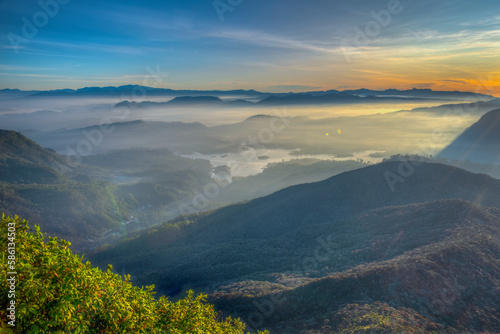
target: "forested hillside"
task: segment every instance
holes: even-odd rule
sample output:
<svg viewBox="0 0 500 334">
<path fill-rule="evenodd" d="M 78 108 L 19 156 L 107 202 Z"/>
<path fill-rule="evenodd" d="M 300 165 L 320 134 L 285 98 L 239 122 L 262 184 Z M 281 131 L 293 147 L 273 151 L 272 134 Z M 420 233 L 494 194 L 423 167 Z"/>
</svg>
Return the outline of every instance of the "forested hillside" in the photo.
<svg viewBox="0 0 500 334">
<path fill-rule="evenodd" d="M 206 296 L 188 292 L 186 298 L 173 302 L 163 296 L 155 300 L 153 286 L 139 288 L 132 285 L 128 276 L 122 277 L 113 273 L 110 266 L 107 271 L 102 271 L 93 266 L 82 257 L 74 254 L 68 248 L 69 242 L 46 236 L 35 224 L 35 231 L 29 228 L 27 222 L 16 217 L 10 218 L 3 215 L 0 228 L 0 245 L 2 253 L 0 295 L 0 330 L 4 331 L 11 330 L 15 333 L 113 333 L 162 333 L 179 334 L 183 333 L 240 334 L 245 333 L 245 326 L 241 321 L 224 316 L 214 311 L 213 306 L 205 303 Z M 10 231 L 14 231 L 15 253 L 15 264 L 9 263 L 6 256 L 8 249 Z M 9 297 L 12 288 L 5 278 L 15 277 L 15 299 Z M 11 304 L 11 300 L 15 300 L 15 319 L 8 318 L 8 308 Z M 14 270 L 18 275 L 11 275 Z"/>
<path fill-rule="evenodd" d="M 155 282 L 159 293 L 175 296 L 187 288 L 209 292 L 209 297 L 220 310 L 242 318 L 256 328 L 269 328 L 274 333 L 299 333 L 306 328 L 313 333 L 344 333 L 403 332 L 410 333 L 498 331 L 498 317 L 500 277 L 500 182 L 486 175 L 474 174 L 454 167 L 433 163 L 406 162 L 415 165 L 413 172 L 393 192 L 384 175 L 390 173 L 397 174 L 402 162 L 390 161 L 384 163 L 344 173 L 323 181 L 291 187 L 268 196 L 207 213 L 180 218 L 135 236 L 105 250 L 91 254 L 91 258 L 102 267 L 111 262 L 119 273 L 131 273 L 134 283 Z M 284 297 L 287 303 L 271 302 Z"/>
</svg>

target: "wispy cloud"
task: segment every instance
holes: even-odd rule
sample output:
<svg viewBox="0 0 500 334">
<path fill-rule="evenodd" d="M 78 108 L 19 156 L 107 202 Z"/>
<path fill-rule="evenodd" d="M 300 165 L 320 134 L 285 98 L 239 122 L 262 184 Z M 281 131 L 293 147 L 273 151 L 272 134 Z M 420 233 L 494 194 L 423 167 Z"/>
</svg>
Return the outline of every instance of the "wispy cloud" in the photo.
<svg viewBox="0 0 500 334">
<path fill-rule="evenodd" d="M 458 79 L 448 79 L 444 80 L 440 80 L 443 82 L 449 82 L 456 83 L 464 85 L 469 83 L 469 81 L 468 80 L 460 79 L 456 80 Z"/>
<path fill-rule="evenodd" d="M 285 92 L 292 91 L 296 91 L 313 90 L 322 88 L 318 86 L 306 85 L 294 84 L 296 85 L 282 85 L 268 86 L 267 89 L 275 91 L 287 91 Z"/>
<path fill-rule="evenodd" d="M 99 52 L 114 53 L 134 55 L 143 55 L 144 53 L 142 49 L 140 48 L 111 44 L 85 43 L 80 43 L 58 42 L 46 40 L 36 40 L 35 43 L 40 45 L 44 45 L 48 46 L 74 50 L 81 50 Z"/>
<path fill-rule="evenodd" d="M 3 64 L 0 64 L 0 71 L 50 71 L 59 70 L 58 68 L 52 67 L 41 67 L 23 66 L 19 66 Z"/>
<path fill-rule="evenodd" d="M 242 30 L 233 29 L 229 30 L 220 30 L 206 33 L 206 37 L 219 38 L 229 40 L 235 42 L 255 45 L 270 48 L 281 48 L 292 49 L 298 51 L 309 51 L 329 53 L 337 53 L 338 49 L 332 45 L 331 47 L 325 46 L 325 42 L 321 43 L 307 42 L 302 40 L 298 40 L 288 37 L 271 34 L 255 30 Z"/>
<path fill-rule="evenodd" d="M 26 77 L 45 78 L 60 78 L 60 79 L 64 78 L 68 78 L 68 76 L 58 75 L 43 74 L 29 73 L 20 73 L 0 72 L 0 76 L 5 76 L 22 77 Z"/>
<path fill-rule="evenodd" d="M 362 86 L 403 88 L 416 84 L 424 86 L 434 82 L 439 85 L 462 89 L 469 89 L 477 76 L 499 71 L 500 3 L 490 0 L 479 4 L 466 0 L 434 0 L 402 1 L 405 8 L 364 45 L 354 43 L 356 28 L 365 29 L 365 25 L 374 20 L 370 13 L 384 9 L 387 4 L 366 0 L 347 2 L 319 0 L 313 4 L 298 0 L 254 1 L 236 9 L 221 23 L 210 0 L 134 2 L 89 0 L 82 2 L 72 2 L 34 38 L 15 54 L 5 35 L 0 37 L 1 64 L 0 73 L 4 82 L 32 87 L 51 81 L 52 86 L 71 84 L 74 88 L 90 82 L 105 85 L 113 85 L 141 81 L 144 68 L 158 64 L 172 72 L 173 80 L 179 85 L 207 88 L 241 86 L 289 90 Z M 29 18 L 36 3 L 28 10 L 23 3 L 9 2 L 6 20 L 0 22 L 1 31 L 7 31 L 13 26 L 20 32 L 23 15 Z M 346 53 L 352 60 L 346 63 Z"/>
</svg>

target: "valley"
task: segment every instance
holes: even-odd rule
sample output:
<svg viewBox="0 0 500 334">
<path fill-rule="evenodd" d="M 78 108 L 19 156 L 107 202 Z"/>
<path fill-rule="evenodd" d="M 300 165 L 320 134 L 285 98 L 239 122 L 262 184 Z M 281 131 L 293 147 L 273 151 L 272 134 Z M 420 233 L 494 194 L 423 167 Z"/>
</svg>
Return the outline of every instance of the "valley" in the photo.
<svg viewBox="0 0 500 334">
<path fill-rule="evenodd" d="M 500 334 L 500 5 L 499 1 L 439 0 L 327 0 L 213 0 L 110 0 L 99 0 L 0 1 L 0 333 L 18 334 Z"/>
<path fill-rule="evenodd" d="M 0 132 L 0 208 L 6 215 L 19 215 L 37 223 L 47 234 L 71 241 L 71 250 L 83 255 L 105 271 L 109 263 L 119 275 L 130 274 L 132 282 L 139 286 L 154 284 L 156 293 L 178 300 L 189 290 L 206 293 L 209 301 L 222 313 L 242 319 L 252 331 L 268 329 L 273 333 L 336 333 L 367 324 L 376 331 L 382 319 L 389 317 L 389 328 L 420 332 L 497 331 L 500 318 L 494 310 L 500 307 L 497 295 L 499 270 L 500 167 L 495 154 L 499 145 L 497 131 L 498 98 L 473 104 L 455 103 L 382 114 L 344 116 L 322 119 L 301 116 L 257 114 L 237 123 L 208 126 L 201 123 L 168 122 L 139 119 L 80 128 Z M 202 99 L 174 99 L 172 104 L 195 108 L 223 101 Z M 482 157 L 453 155 L 446 152 L 477 152 L 490 149 Z M 152 103 L 134 107 L 148 113 Z M 440 127 L 432 126 L 439 119 Z"/>
</svg>

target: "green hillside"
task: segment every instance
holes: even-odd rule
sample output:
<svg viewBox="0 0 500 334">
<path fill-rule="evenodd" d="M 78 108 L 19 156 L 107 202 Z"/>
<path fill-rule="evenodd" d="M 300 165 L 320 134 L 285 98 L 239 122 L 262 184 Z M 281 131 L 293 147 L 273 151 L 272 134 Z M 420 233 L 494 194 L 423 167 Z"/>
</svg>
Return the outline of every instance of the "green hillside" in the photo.
<svg viewBox="0 0 500 334">
<path fill-rule="evenodd" d="M 423 333 L 435 331 L 448 333 L 497 331 L 497 315 L 493 310 L 500 308 L 499 288 L 500 260 L 500 181 L 441 164 L 423 163 L 392 192 L 384 177 L 385 172 L 397 173 L 401 162 L 388 162 L 337 175 L 324 181 L 287 188 L 271 195 L 199 215 L 181 218 L 137 235 L 102 251 L 89 255 L 102 268 L 111 262 L 119 272 L 130 273 L 134 282 L 141 284 L 155 283 L 159 293 L 174 296 L 189 288 L 208 292 L 210 301 L 223 311 L 242 318 L 251 325 L 262 322 L 257 328 L 268 328 L 273 333 L 302 333 L 306 328 L 314 333 L 337 333 L 345 329 L 347 333 L 378 333 L 379 323 L 390 314 L 393 318 L 384 325 L 388 333 Z M 366 313 L 368 323 L 365 332 L 356 327 L 364 325 L 357 315 Z M 268 304 L 273 300 L 280 300 L 283 295 L 287 302 Z M 259 321 L 249 316 L 256 312 L 260 315 Z M 344 313 L 349 314 L 345 323 L 339 316 Z M 452 302 L 447 301 L 448 293 L 454 293 Z"/>
<path fill-rule="evenodd" d="M 63 159 L 54 152 L 47 149 L 44 149 L 34 142 L 25 137 L 19 133 L 12 131 L 0 130 L 0 182 L 5 182 L 17 184 L 46 183 L 59 183 L 63 181 L 61 175 L 53 168 L 62 165 Z"/>
<path fill-rule="evenodd" d="M 18 214 L 37 221 L 43 229 L 52 235 L 71 239 L 77 248 L 83 242 L 90 238 L 95 238 L 105 231 L 118 227 L 123 220 L 122 216 L 127 210 L 123 202 L 116 198 L 114 193 L 115 187 L 90 177 L 84 182 L 77 182 L 71 179 L 82 175 L 82 168 L 70 171 L 64 169 L 65 158 L 50 150 L 43 148 L 21 134 L 13 131 L 0 130 L 0 211 L 12 216 Z"/>
<path fill-rule="evenodd" d="M 10 329 L 14 333 L 114 333 L 163 333 L 180 334 L 184 333 L 237 334 L 244 334 L 245 326 L 241 321 L 229 317 L 225 318 L 215 312 L 211 305 L 204 303 L 206 297 L 202 295 L 196 296 L 190 291 L 184 299 L 174 302 L 164 297 L 154 299 L 153 286 L 139 288 L 132 285 L 128 277 L 122 277 L 112 272 L 110 266 L 107 271 L 101 271 L 70 251 L 68 242 L 44 235 L 36 225 L 34 231 L 29 228 L 26 221 L 21 221 L 17 216 L 13 219 L 2 215 L 0 241 L 2 255 L 0 295 L 0 329 L 3 333 Z M 7 318 L 7 308 L 11 305 L 9 297 L 10 286 L 5 278 L 16 277 L 15 294 L 15 319 Z M 9 231 L 15 231 L 15 264 L 9 263 L 6 256 L 8 249 L 7 245 L 12 242 L 7 238 Z M 8 274 L 15 270 L 17 275 Z"/>
<path fill-rule="evenodd" d="M 127 234 L 128 230 L 140 228 L 166 220 L 170 209 L 180 201 L 190 198 L 193 190 L 202 187 L 211 181 L 210 175 L 211 169 L 209 162 L 182 158 L 165 149 L 151 150 L 137 148 L 113 152 L 84 158 L 81 165 L 76 168 L 69 168 L 64 157 L 49 149 L 43 148 L 23 135 L 13 131 L 0 130 L 0 211 L 12 216 L 18 214 L 28 219 L 37 221 L 43 230 L 55 236 L 71 240 L 73 250 L 83 251 L 89 248 L 94 248 L 102 242 L 102 238 L 109 238 L 116 234 Z M 134 226 L 125 224 L 131 221 L 134 216 Z"/>
</svg>

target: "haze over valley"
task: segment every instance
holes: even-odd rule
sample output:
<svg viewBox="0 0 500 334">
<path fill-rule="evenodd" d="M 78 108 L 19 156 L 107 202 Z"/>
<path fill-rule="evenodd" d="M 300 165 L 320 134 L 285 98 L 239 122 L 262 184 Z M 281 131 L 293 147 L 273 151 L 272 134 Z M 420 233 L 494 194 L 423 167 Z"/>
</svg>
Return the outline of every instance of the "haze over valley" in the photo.
<svg viewBox="0 0 500 334">
<path fill-rule="evenodd" d="M 187 288 L 208 293 L 209 301 L 222 311 L 241 318 L 254 330 L 268 328 L 275 332 L 299 333 L 305 320 L 312 331 L 330 322 L 339 328 L 347 327 L 338 314 L 354 319 L 357 312 L 389 312 L 393 321 L 405 323 L 405 327 L 439 331 L 459 325 L 471 328 L 495 328 L 496 315 L 482 305 L 500 305 L 488 292 L 499 284 L 493 277 L 470 293 L 455 285 L 442 309 L 426 307 L 440 302 L 442 286 L 426 289 L 410 279 L 409 273 L 387 276 L 395 269 L 407 272 L 412 261 L 448 266 L 448 259 L 435 258 L 459 242 L 476 254 L 466 266 L 473 266 L 479 253 L 494 257 L 498 254 L 499 180 L 498 141 L 500 101 L 492 96 L 479 96 L 477 101 L 454 101 L 412 109 L 372 113 L 373 109 L 347 116 L 350 111 L 366 105 L 353 103 L 295 106 L 291 115 L 287 106 L 251 108 L 255 114 L 236 123 L 225 123 L 227 112 L 247 114 L 249 106 L 206 105 L 222 99 L 185 97 L 180 108 L 185 115 L 209 112 L 215 125 L 183 121 L 149 120 L 149 113 L 170 115 L 170 104 L 120 102 L 106 110 L 93 104 L 65 107 L 57 112 L 8 113 L 0 117 L 13 127 L 0 131 L 1 210 L 8 215 L 18 214 L 36 222 L 48 233 L 71 241 L 74 252 L 86 253 L 102 269 L 112 262 L 117 273 L 130 274 L 135 285 L 155 284 L 158 293 L 178 299 Z M 472 293 L 477 297 L 472 306 L 484 316 L 480 323 L 456 303 Z M 298 312 L 291 304 L 260 302 L 268 299 L 320 305 L 311 313 Z M 408 285 L 406 294 L 386 288 L 398 277 Z M 330 290 L 335 304 L 317 304 L 318 295 Z M 363 290 L 353 289 L 365 277 L 379 282 Z M 309 117 L 319 107 L 332 110 L 328 118 Z M 467 277 L 449 267 L 460 280 L 474 279 L 476 267 L 470 267 Z M 45 103 L 78 97 L 58 97 L 55 91 Z M 422 264 L 417 268 L 431 276 L 430 264 Z M 401 101 L 385 101 L 386 107 L 399 108 Z M 327 256 L 311 255 L 310 250 L 317 252 L 320 244 Z M 268 305 L 270 313 L 255 310 L 256 305 Z M 30 95 L 16 92 L 23 97 L 4 97 L 7 101 L 26 98 Z M 402 306 L 415 312 L 409 321 Z M 352 302 L 360 300 L 367 304 L 361 309 Z M 60 116 L 68 127 L 56 125 Z M 88 126 L 74 127 L 87 118 Z M 106 119 L 93 124 L 92 117 Z"/>
<path fill-rule="evenodd" d="M 31 3 L 4 2 L 0 6 L 0 197 L 0 246 L 2 253 L 0 295 L 0 333 L 182 333 L 239 334 L 500 333 L 500 87 L 498 2 L 438 1 L 248 1 L 85 1 L 44 0 Z"/>
</svg>

